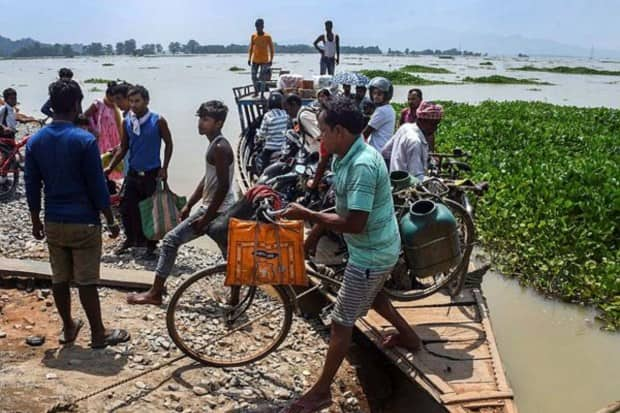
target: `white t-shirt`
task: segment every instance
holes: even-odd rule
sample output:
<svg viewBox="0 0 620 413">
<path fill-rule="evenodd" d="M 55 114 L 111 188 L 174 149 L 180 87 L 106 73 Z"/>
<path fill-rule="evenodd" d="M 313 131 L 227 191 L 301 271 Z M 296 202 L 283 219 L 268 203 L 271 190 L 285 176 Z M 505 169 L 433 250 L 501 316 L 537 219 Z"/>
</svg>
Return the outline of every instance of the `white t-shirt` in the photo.
<svg viewBox="0 0 620 413">
<path fill-rule="evenodd" d="M 387 142 L 382 151 L 383 157 L 389 161 L 389 167 L 390 171 L 405 171 L 421 181 L 423 180 L 428 166 L 428 162 L 429 150 L 427 141 L 424 134 L 415 123 L 405 123 L 400 127 L 392 138 Z"/>
<path fill-rule="evenodd" d="M 7 104 L 0 107 L 0 123 L 6 126 L 11 129 L 16 130 L 17 126 L 16 113 L 14 108 Z"/>
<path fill-rule="evenodd" d="M 383 147 L 392 136 L 394 132 L 395 122 L 395 112 L 390 104 L 383 104 L 385 105 L 378 106 L 373 113 L 368 124 L 368 125 L 375 130 L 369 135 L 369 144 L 381 153 Z"/>
</svg>

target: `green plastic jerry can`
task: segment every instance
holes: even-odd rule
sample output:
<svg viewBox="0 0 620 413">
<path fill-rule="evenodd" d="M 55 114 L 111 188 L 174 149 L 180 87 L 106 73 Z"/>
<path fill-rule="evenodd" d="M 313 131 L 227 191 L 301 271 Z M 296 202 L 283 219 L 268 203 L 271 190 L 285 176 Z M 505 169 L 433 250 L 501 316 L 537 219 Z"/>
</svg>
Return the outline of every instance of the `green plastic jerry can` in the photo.
<svg viewBox="0 0 620 413">
<path fill-rule="evenodd" d="M 409 213 L 402 217 L 399 225 L 403 247 L 409 267 L 416 277 L 426 277 L 437 273 L 446 272 L 460 261 L 461 252 L 456 220 L 453 214 L 445 205 L 428 200 L 419 200 L 412 204 Z"/>
</svg>

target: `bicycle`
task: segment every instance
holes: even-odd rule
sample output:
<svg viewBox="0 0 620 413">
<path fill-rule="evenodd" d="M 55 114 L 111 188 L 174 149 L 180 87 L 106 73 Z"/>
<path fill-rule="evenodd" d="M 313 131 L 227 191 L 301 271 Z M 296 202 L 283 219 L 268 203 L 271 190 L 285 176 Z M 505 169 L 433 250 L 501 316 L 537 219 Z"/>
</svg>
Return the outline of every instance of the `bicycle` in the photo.
<svg viewBox="0 0 620 413">
<path fill-rule="evenodd" d="M 27 136 L 16 142 L 14 138 L 0 138 L 0 201 L 5 201 L 13 197 L 18 184 L 20 171 L 24 171 L 25 161 L 25 155 L 22 150 L 31 136 Z"/>
<path fill-rule="evenodd" d="M 262 359 L 277 349 L 286 338 L 291 327 L 293 312 L 297 311 L 299 300 L 317 290 L 335 297 L 343 281 L 344 264 L 334 269 L 307 261 L 306 270 L 314 285 L 299 295 L 292 286 L 273 285 L 225 287 L 226 263 L 196 272 L 181 284 L 171 298 L 167 309 L 166 324 L 171 339 L 184 354 L 205 365 L 216 367 L 232 367 L 246 365 Z M 452 211 L 459 211 L 467 231 L 459 236 L 464 252 L 450 270 L 436 276 L 423 289 L 411 291 L 400 291 L 394 288 L 384 287 L 384 291 L 393 299 L 411 300 L 425 297 L 436 292 L 457 276 L 463 263 L 463 257 L 471 252 L 473 236 L 473 224 L 462 207 L 455 202 L 444 199 L 422 188 L 409 190 L 419 198 L 425 197 L 446 203 Z M 271 221 L 275 213 L 267 204 L 261 204 L 256 213 L 261 220 Z M 407 196 L 408 204 L 413 200 Z"/>
<path fill-rule="evenodd" d="M 434 192 L 441 192 L 447 189 L 443 194 L 449 199 L 460 204 L 467 212 L 473 222 L 475 209 L 467 194 L 472 193 L 478 198 L 482 197 L 489 188 L 488 182 L 481 182 L 477 184 L 468 179 L 462 179 L 462 173 L 470 173 L 472 170 L 468 162 L 471 157 L 470 153 L 462 151 L 460 148 L 455 148 L 452 153 L 432 153 L 428 156 L 431 160 L 429 170 L 429 176 L 437 178 L 441 181 L 441 185 L 429 188 Z M 462 268 L 462 273 L 452 282 L 447 285 L 446 289 L 449 295 L 454 297 L 459 294 L 465 283 L 469 262 L 469 255 L 465 260 L 467 265 Z"/>
</svg>

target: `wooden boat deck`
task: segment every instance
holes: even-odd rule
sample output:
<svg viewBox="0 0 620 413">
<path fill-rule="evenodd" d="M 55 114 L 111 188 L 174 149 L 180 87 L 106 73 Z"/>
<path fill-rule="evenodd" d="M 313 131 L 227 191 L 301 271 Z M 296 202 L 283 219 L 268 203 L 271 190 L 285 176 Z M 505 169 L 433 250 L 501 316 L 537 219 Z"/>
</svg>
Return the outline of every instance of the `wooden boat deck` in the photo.
<svg viewBox="0 0 620 413">
<path fill-rule="evenodd" d="M 507 381 L 495 340 L 485 299 L 480 289 L 466 289 L 455 299 L 441 292 L 421 300 L 393 303 L 402 316 L 406 319 L 423 341 L 423 349 L 415 354 L 400 348 L 392 349 L 383 349 L 380 344 L 384 336 L 395 331 L 391 324 L 372 310 L 356 323 L 356 327 L 386 355 L 410 380 L 414 381 L 450 413 L 516 413 L 517 409 L 513 399 L 513 393 Z M 342 262 L 342 256 L 333 255 L 338 245 L 324 237 L 317 248 L 316 263 L 328 265 Z"/>
</svg>

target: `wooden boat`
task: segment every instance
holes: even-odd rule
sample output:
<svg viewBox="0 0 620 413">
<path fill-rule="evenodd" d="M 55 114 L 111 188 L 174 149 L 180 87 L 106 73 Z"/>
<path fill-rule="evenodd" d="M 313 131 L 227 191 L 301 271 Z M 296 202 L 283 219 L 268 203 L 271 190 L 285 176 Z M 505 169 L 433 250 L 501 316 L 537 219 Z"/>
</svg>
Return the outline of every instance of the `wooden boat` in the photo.
<svg viewBox="0 0 620 413">
<path fill-rule="evenodd" d="M 387 321 L 373 311 L 356 323 L 356 327 L 384 353 L 412 381 L 416 383 L 437 402 L 438 409 L 453 413 L 516 413 L 517 409 L 512 391 L 506 377 L 495 340 L 486 302 L 479 286 L 465 288 L 459 296 L 453 298 L 441 292 L 421 300 L 393 303 L 399 312 L 407 319 L 424 342 L 423 349 L 414 355 L 402 349 L 383 349 L 379 344 L 383 336 L 394 329 Z M 245 136 L 248 127 L 262 115 L 266 100 L 252 97 L 253 88 L 249 86 L 233 88 L 241 124 L 241 132 L 236 152 L 236 173 L 240 191 L 244 193 L 253 186 L 255 178 L 248 168 L 252 146 Z M 342 258 L 333 254 L 335 245 L 324 237 L 318 245 L 316 261 L 327 265 L 342 262 Z M 335 300 L 334 296 L 327 294 L 328 300 Z"/>
</svg>

